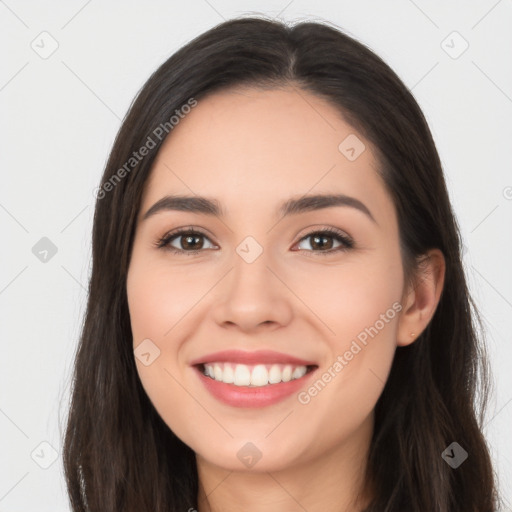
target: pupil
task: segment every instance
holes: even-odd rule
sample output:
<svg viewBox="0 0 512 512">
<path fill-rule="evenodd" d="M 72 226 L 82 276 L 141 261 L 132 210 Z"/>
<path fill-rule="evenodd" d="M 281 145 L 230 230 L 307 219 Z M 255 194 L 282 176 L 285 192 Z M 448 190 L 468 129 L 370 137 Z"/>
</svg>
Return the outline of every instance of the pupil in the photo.
<svg viewBox="0 0 512 512">
<path fill-rule="evenodd" d="M 312 246 L 315 248 L 316 245 L 318 249 L 319 248 L 331 248 L 332 244 L 332 239 L 330 244 L 328 243 L 322 243 L 321 240 L 325 241 L 326 239 L 330 239 L 330 237 L 322 236 L 314 236 L 313 238 L 313 242 Z"/>
<path fill-rule="evenodd" d="M 184 248 L 193 249 L 197 249 L 201 248 L 200 238 L 202 238 L 198 235 L 191 235 L 184 237 L 185 242 L 184 247 L 182 242 L 183 249 Z"/>
</svg>

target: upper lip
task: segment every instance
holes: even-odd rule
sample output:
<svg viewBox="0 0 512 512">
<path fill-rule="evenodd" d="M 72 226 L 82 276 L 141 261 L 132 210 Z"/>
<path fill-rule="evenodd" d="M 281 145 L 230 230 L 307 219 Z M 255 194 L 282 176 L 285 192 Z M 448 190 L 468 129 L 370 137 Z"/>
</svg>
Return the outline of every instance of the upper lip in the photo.
<svg viewBox="0 0 512 512">
<path fill-rule="evenodd" d="M 225 350 L 205 355 L 194 360 L 190 363 L 192 366 L 206 363 L 221 362 L 229 362 L 243 364 L 290 364 L 300 366 L 317 366 L 314 362 L 302 359 L 283 353 L 266 350 L 254 351 L 232 350 Z"/>
</svg>

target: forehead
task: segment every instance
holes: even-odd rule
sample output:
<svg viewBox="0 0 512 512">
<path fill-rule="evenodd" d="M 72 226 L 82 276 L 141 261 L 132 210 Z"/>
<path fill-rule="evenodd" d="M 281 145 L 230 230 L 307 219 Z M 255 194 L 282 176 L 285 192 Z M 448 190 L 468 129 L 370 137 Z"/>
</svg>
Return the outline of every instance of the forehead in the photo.
<svg viewBox="0 0 512 512">
<path fill-rule="evenodd" d="M 370 143 L 344 120 L 338 110 L 324 99 L 294 87 L 280 89 L 264 90 L 249 88 L 221 91 L 202 99 L 174 128 L 161 147 L 153 165 L 143 199 L 144 206 L 149 206 L 165 194 L 196 194 L 218 198 L 220 202 L 233 206 L 250 203 L 280 203 L 284 198 L 311 193 L 343 193 L 352 195 L 374 206 L 372 210 L 388 209 L 393 206 L 381 179 L 376 171 L 378 163 L 374 157 Z"/>
</svg>

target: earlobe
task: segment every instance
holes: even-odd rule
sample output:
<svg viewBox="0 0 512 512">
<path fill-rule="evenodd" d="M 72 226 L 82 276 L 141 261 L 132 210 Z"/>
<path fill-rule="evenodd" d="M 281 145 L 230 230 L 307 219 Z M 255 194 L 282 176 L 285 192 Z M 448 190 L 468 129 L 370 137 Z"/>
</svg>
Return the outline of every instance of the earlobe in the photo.
<svg viewBox="0 0 512 512">
<path fill-rule="evenodd" d="M 434 315 L 441 296 L 444 284 L 446 266 L 443 253 L 438 249 L 432 249 L 426 253 L 419 263 L 414 280 L 403 297 L 403 309 L 399 321 L 397 336 L 397 346 L 407 346 L 414 342 L 428 325 Z"/>
</svg>

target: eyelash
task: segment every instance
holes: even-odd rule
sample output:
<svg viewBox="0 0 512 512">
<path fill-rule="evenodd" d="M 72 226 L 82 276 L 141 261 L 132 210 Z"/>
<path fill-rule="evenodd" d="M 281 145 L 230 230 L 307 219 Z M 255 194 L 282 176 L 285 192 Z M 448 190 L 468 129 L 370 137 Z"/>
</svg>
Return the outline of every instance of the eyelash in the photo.
<svg viewBox="0 0 512 512">
<path fill-rule="evenodd" d="M 324 255 L 346 251 L 354 247 L 354 242 L 351 237 L 336 229 L 331 227 L 312 231 L 303 236 L 298 243 L 315 235 L 324 235 L 333 238 L 343 244 L 341 247 L 327 250 L 311 250 L 299 249 L 302 251 L 317 253 Z M 193 250 L 189 251 L 182 249 L 178 249 L 169 245 L 172 240 L 182 235 L 197 235 L 210 239 L 207 235 L 201 231 L 191 227 L 186 228 L 182 228 L 167 234 L 163 237 L 157 240 L 154 245 L 158 248 L 168 250 L 173 253 L 180 254 L 194 255 L 206 249 Z"/>
</svg>

